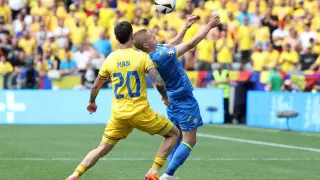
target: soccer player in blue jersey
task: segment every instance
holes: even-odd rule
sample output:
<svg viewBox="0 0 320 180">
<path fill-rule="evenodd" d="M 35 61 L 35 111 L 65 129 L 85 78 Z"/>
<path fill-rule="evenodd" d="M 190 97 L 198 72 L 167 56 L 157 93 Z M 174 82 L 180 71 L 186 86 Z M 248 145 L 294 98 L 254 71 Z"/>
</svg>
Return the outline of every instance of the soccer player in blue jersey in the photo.
<svg viewBox="0 0 320 180">
<path fill-rule="evenodd" d="M 149 54 L 165 83 L 170 101 L 170 106 L 167 107 L 167 112 L 169 119 L 182 131 L 182 141 L 177 142 L 176 146 L 169 156 L 168 159 L 168 167 L 160 179 L 163 180 L 175 180 L 175 171 L 183 164 L 190 154 L 191 151 L 196 143 L 196 136 L 197 128 L 203 125 L 202 119 L 197 101 L 193 95 L 193 88 L 187 75 L 179 61 L 178 58 L 186 52 L 194 48 L 201 40 L 205 38 L 212 28 L 215 28 L 220 22 L 220 18 L 216 15 L 210 19 L 210 20 L 202 30 L 188 42 L 182 43 L 181 42 L 188 28 L 193 24 L 196 19 L 196 16 L 190 16 L 187 21 L 185 30 L 178 35 L 173 41 L 167 45 L 161 45 L 157 44 L 157 41 L 153 35 L 147 30 L 140 30 L 134 34 L 134 43 L 135 47 Z"/>
</svg>

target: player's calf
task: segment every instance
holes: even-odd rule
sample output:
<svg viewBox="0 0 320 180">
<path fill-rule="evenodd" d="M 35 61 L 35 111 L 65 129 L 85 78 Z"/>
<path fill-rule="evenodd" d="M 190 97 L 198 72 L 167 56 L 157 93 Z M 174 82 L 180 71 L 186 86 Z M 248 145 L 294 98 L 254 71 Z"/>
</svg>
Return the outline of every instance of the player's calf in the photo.
<svg viewBox="0 0 320 180">
<path fill-rule="evenodd" d="M 73 174 L 66 179 L 67 180 L 76 180 L 81 176 L 90 168 L 95 165 L 97 161 L 101 158 L 106 155 L 113 149 L 114 145 L 108 144 L 103 141 L 101 141 L 98 147 L 89 152 L 82 162 L 78 166 L 75 170 Z"/>
<path fill-rule="evenodd" d="M 180 136 L 180 133 L 177 127 L 175 126 L 173 126 L 169 132 L 161 135 L 165 138 L 163 142 L 161 143 L 157 153 L 157 155 L 155 159 L 151 169 L 149 170 L 145 176 L 145 180 L 159 180 L 160 178 L 159 170 L 164 165 L 169 154 L 172 150 L 173 148 Z"/>
<path fill-rule="evenodd" d="M 195 129 L 191 131 L 182 131 L 182 140 L 179 146 L 175 152 L 172 159 L 167 168 L 164 175 L 166 177 L 173 177 L 173 176 L 176 171 L 186 160 L 189 156 L 193 148 L 196 143 L 196 135 L 197 129 Z"/>
</svg>

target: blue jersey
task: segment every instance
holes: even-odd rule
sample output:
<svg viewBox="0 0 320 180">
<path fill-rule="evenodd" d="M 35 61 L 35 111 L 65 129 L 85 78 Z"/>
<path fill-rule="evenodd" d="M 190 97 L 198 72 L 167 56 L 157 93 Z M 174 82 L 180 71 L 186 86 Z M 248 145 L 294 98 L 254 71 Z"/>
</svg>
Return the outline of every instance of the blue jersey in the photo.
<svg viewBox="0 0 320 180">
<path fill-rule="evenodd" d="M 177 57 L 176 51 L 176 47 L 170 47 L 170 48 L 162 46 L 163 45 L 158 45 L 156 51 L 152 52 L 150 56 L 166 85 L 167 92 L 169 97 L 172 98 L 179 98 L 185 96 L 193 91 L 193 88 L 187 75 Z"/>
</svg>

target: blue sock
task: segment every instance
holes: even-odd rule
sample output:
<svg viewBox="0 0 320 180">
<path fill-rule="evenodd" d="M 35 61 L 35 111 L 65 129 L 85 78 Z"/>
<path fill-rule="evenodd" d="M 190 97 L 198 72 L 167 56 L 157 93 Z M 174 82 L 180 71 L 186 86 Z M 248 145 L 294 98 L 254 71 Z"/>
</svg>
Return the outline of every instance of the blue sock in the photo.
<svg viewBox="0 0 320 180">
<path fill-rule="evenodd" d="M 191 151 L 193 147 L 193 145 L 182 141 L 179 146 L 177 150 L 175 152 L 171 161 L 168 166 L 168 167 L 165 172 L 168 175 L 173 176 L 175 172 L 186 160 L 190 154 Z"/>
<path fill-rule="evenodd" d="M 176 144 L 175 145 L 173 149 L 169 155 L 167 159 L 168 166 L 170 164 L 174 155 L 174 154 L 178 148 L 181 142 L 181 139 L 178 139 Z"/>
</svg>

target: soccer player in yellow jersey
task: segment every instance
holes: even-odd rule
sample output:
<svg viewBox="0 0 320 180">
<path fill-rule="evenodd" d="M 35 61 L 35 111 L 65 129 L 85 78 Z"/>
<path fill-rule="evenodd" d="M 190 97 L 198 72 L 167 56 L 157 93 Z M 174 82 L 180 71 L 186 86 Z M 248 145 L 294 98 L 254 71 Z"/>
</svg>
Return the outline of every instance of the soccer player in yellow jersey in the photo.
<svg viewBox="0 0 320 180">
<path fill-rule="evenodd" d="M 132 131 L 135 128 L 148 133 L 151 135 L 158 134 L 165 138 L 159 147 L 158 152 L 151 169 L 148 171 L 145 180 L 159 180 L 160 176 L 158 171 L 164 164 L 168 156 L 178 139 L 179 135 L 179 131 L 175 125 L 166 118 L 152 110 L 149 105 L 147 97 L 145 72 L 151 77 L 162 97 L 164 104 L 169 105 L 169 101 L 164 83 L 162 79 L 148 55 L 142 51 L 138 51 L 132 48 L 133 42 L 132 27 L 130 23 L 125 21 L 115 25 L 114 32 L 116 37 L 120 44 L 120 48 L 109 55 L 105 61 L 93 86 L 91 91 L 90 100 L 87 109 L 90 113 L 94 113 L 98 109 L 95 100 L 101 87 L 106 79 L 110 76 L 113 86 L 113 90 L 112 115 L 106 127 L 101 141 L 98 147 L 89 152 L 85 158 L 76 169 L 72 175 L 67 178 L 67 180 L 76 180 L 90 168 L 102 157 L 108 154 L 113 148 L 119 140 L 126 138 Z"/>
</svg>

